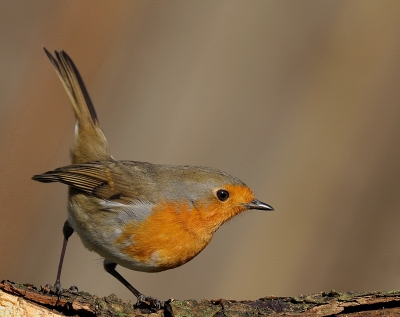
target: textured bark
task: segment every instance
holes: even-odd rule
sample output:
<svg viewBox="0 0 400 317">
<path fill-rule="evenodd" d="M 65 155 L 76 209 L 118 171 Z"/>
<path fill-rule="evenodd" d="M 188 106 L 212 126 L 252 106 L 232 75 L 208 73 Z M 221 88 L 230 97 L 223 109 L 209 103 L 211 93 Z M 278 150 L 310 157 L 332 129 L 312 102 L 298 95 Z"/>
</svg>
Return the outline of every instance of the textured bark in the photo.
<svg viewBox="0 0 400 317">
<path fill-rule="evenodd" d="M 293 297 L 266 297 L 255 301 L 213 300 L 203 300 L 199 302 L 192 300 L 171 300 L 166 303 L 164 308 L 156 312 L 152 311 L 146 307 L 134 307 L 132 302 L 123 302 L 114 295 L 100 297 L 72 289 L 64 290 L 60 298 L 56 296 L 51 288 L 45 286 L 38 289 L 30 284 L 19 284 L 3 280 L 0 284 L 0 316 L 129 316 L 175 317 L 194 316 L 220 317 L 225 316 L 307 316 L 400 316 L 400 291 L 357 293 L 350 292 L 340 293 L 333 291 L 305 296 Z"/>
</svg>

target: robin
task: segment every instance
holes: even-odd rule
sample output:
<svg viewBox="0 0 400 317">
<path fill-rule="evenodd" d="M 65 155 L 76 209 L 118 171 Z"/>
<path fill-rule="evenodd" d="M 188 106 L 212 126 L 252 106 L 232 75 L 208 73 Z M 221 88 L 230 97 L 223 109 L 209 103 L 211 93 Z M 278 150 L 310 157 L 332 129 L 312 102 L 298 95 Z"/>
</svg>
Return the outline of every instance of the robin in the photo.
<svg viewBox="0 0 400 317">
<path fill-rule="evenodd" d="M 109 151 L 107 140 L 99 126 L 97 115 L 84 83 L 72 59 L 63 51 L 55 51 L 55 57 L 44 48 L 72 103 L 76 119 L 74 143 L 71 152 L 72 164 L 41 174 L 33 176 L 32 179 L 41 182 L 60 182 L 69 186 L 68 201 L 68 217 L 63 226 L 64 237 L 56 281 L 54 286 L 59 296 L 62 290 L 60 279 L 63 261 L 69 237 L 76 231 L 87 250 L 94 251 L 104 258 L 104 269 L 128 288 L 136 297 L 139 304 L 144 302 L 153 307 L 159 308 L 164 304 L 155 298 L 143 295 L 115 270 L 118 264 L 129 269 L 145 272 L 159 272 L 180 266 L 191 260 L 205 248 L 221 225 L 236 215 L 250 209 L 273 210 L 271 206 L 256 199 L 249 187 L 237 178 L 219 170 L 207 167 L 162 165 L 133 161 L 120 161 L 113 158 Z"/>
</svg>

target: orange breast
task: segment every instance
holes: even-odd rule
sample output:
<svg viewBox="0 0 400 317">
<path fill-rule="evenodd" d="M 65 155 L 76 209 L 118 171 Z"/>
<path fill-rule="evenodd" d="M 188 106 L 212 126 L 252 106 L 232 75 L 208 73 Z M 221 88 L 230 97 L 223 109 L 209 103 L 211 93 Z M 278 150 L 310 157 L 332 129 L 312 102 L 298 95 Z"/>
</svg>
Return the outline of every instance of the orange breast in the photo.
<svg viewBox="0 0 400 317">
<path fill-rule="evenodd" d="M 154 206 L 151 215 L 143 221 L 132 220 L 123 227 L 121 235 L 115 242 L 120 247 L 120 251 L 134 262 L 138 262 L 151 271 L 161 271 L 179 266 L 187 262 L 200 253 L 210 241 L 214 233 L 223 223 L 245 210 L 244 204 L 254 199 L 252 192 L 246 186 L 228 185 L 224 187 L 230 192 L 231 196 L 227 202 L 220 202 L 212 195 L 202 201 L 195 201 L 195 207 L 185 202 L 162 202 Z"/>
<path fill-rule="evenodd" d="M 210 241 L 215 230 L 211 230 L 206 224 L 201 211 L 194 208 L 189 209 L 189 206 L 185 203 L 180 204 L 167 202 L 153 207 L 153 214 L 143 222 L 133 221 L 129 223 L 124 227 L 121 235 L 116 242 L 119 245 L 123 245 L 120 250 L 135 261 L 145 264 L 157 271 L 169 269 L 182 265 L 197 255 Z"/>
</svg>

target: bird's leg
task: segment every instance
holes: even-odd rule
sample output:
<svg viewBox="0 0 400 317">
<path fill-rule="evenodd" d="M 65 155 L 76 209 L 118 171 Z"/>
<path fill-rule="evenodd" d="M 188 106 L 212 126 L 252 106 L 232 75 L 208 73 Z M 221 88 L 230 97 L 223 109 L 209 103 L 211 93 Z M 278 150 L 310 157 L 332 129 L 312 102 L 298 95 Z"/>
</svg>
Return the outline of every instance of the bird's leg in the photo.
<svg viewBox="0 0 400 317">
<path fill-rule="evenodd" d="M 59 298 L 62 292 L 62 289 L 60 281 L 61 274 L 63 262 L 69 237 L 73 234 L 74 230 L 69 223 L 68 220 L 66 220 L 63 227 L 63 235 L 64 237 L 62 249 L 59 263 L 56 281 L 55 282 L 54 287 Z"/>
<path fill-rule="evenodd" d="M 140 303 L 150 303 L 151 308 L 159 309 L 163 307 L 164 306 L 164 302 L 160 301 L 157 299 L 152 297 L 146 296 L 145 295 L 141 293 L 135 288 L 124 278 L 115 270 L 117 264 L 106 259 L 105 258 L 103 265 L 105 270 L 113 276 L 129 289 L 135 296 L 137 299 L 137 305 L 140 305 Z"/>
</svg>

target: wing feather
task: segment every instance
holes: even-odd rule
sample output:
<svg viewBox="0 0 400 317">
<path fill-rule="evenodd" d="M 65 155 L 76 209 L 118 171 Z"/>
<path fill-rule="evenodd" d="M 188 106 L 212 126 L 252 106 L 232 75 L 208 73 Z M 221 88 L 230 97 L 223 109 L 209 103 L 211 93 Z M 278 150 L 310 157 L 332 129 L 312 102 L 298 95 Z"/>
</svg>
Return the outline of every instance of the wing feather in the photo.
<svg viewBox="0 0 400 317">
<path fill-rule="evenodd" d="M 32 179 L 37 181 L 46 183 L 51 182 L 61 182 L 75 189 L 80 190 L 90 195 L 107 200 L 115 200 L 130 201 L 128 193 L 129 185 L 124 182 L 122 178 L 117 175 L 112 174 L 110 169 L 106 165 L 99 162 L 90 162 L 92 163 L 76 164 L 63 167 L 41 174 L 33 176 Z"/>
</svg>

